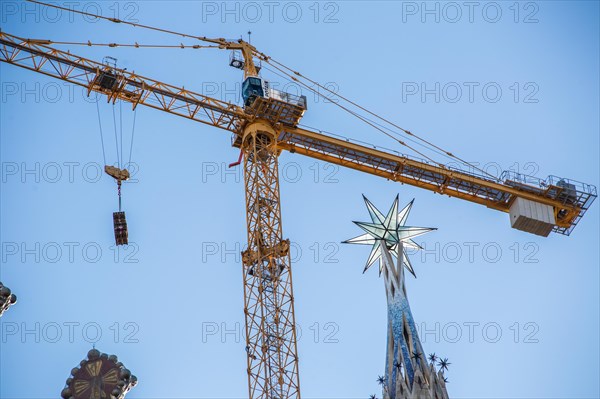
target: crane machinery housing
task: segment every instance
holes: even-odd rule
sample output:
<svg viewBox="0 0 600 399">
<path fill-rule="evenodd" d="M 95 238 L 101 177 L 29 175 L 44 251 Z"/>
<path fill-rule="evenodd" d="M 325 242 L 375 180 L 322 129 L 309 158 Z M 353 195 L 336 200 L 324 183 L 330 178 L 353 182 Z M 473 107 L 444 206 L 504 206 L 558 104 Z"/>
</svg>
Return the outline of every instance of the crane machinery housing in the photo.
<svg viewBox="0 0 600 399">
<path fill-rule="evenodd" d="M 121 101 L 132 104 L 132 108 L 142 105 L 232 132 L 232 145 L 240 149 L 243 160 L 246 214 L 247 218 L 247 247 L 242 254 L 242 261 L 248 385 L 250 398 L 275 399 L 300 398 L 300 390 L 293 288 L 289 240 L 284 239 L 282 230 L 278 160 L 283 151 L 302 155 L 471 202 L 510 214 L 511 227 L 547 237 L 551 232 L 569 235 L 597 196 L 596 188 L 590 185 L 552 176 L 544 180 L 507 171 L 498 179 L 479 173 L 465 171 L 399 153 L 357 143 L 352 140 L 299 126 L 307 107 L 306 97 L 293 95 L 275 90 L 259 75 L 259 62 L 275 68 L 296 82 L 314 82 L 257 50 L 254 46 L 243 40 L 232 41 L 184 34 L 100 16 L 94 16 L 105 20 L 156 30 L 207 43 L 212 47 L 234 51 L 229 65 L 244 71 L 242 89 L 243 107 L 75 55 L 52 46 L 60 43 L 46 40 L 23 38 L 0 31 L 0 61 L 85 87 L 89 95 L 93 92 L 105 95 L 109 102 Z M 412 132 L 401 129 L 406 136 L 416 137 Z M 368 118 L 358 118 L 376 128 Z M 112 170 L 118 177 L 122 172 Z"/>
</svg>

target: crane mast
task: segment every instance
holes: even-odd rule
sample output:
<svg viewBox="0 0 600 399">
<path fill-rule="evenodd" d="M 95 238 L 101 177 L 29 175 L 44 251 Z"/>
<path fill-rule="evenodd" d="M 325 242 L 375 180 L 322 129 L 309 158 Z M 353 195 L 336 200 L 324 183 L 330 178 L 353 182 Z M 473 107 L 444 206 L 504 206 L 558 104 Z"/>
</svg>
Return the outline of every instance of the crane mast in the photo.
<svg viewBox="0 0 600 399">
<path fill-rule="evenodd" d="M 278 154 L 275 129 L 265 120 L 252 123 L 245 127 L 242 142 L 246 204 L 248 247 L 242 254 L 245 300 L 246 336 L 248 357 L 249 398 L 299 398 L 300 394 L 293 290 L 289 240 L 283 240 L 282 230 L 278 170 Z"/>
<path fill-rule="evenodd" d="M 249 387 L 249 398 L 275 399 L 300 398 L 299 376 L 292 276 L 289 240 L 283 238 L 282 228 L 278 162 L 277 132 L 273 124 L 279 121 L 265 119 L 265 114 L 281 116 L 281 110 L 295 107 L 285 103 L 266 99 L 264 93 L 244 99 L 247 111 L 262 109 L 260 117 L 244 124 L 238 136 L 243 157 L 248 244 L 246 250 L 242 252 L 242 262 L 244 289 L 244 310 L 246 329 L 247 368 Z M 247 88 L 251 80 L 260 81 L 253 57 L 253 46 L 241 40 L 236 44 L 226 46 L 233 50 L 239 49 L 243 57 L 244 83 Z M 295 109 L 302 116 L 304 110 Z"/>
<path fill-rule="evenodd" d="M 248 43 L 240 40 L 238 45 L 228 45 L 229 49 L 239 49 L 243 57 L 240 67 L 244 70 L 245 112 L 254 112 L 257 118 L 245 123 L 238 136 L 243 157 L 248 244 L 242 255 L 244 291 L 248 372 L 250 398 L 279 399 L 300 398 L 300 392 L 293 288 L 289 240 L 283 240 L 278 169 L 278 157 L 281 151 L 277 147 L 278 129 L 274 126 L 280 122 L 283 114 L 301 117 L 305 110 L 282 101 L 271 100 L 266 96 L 253 59 L 254 48 Z M 247 93 L 255 81 L 254 95 Z M 282 110 L 292 111 L 284 114 Z M 261 87 L 255 87 L 257 81 Z"/>
<path fill-rule="evenodd" d="M 587 184 L 552 177 L 536 180 L 508 173 L 499 180 L 430 163 L 409 156 L 359 144 L 346 139 L 299 127 L 298 123 L 306 110 L 306 100 L 265 88 L 258 77 L 258 67 L 253 60 L 257 50 L 245 41 L 228 42 L 223 39 L 205 39 L 226 49 L 239 51 L 244 58 L 234 66 L 244 70 L 245 86 L 244 107 L 215 99 L 77 56 L 49 46 L 44 41 L 24 39 L 0 31 L 0 61 L 11 64 L 85 87 L 89 91 L 106 95 L 109 101 L 125 100 L 135 107 L 139 104 L 233 132 L 233 147 L 240 148 L 243 159 L 248 245 L 242 256 L 246 334 L 247 369 L 250 398 L 271 399 L 300 398 L 297 346 L 290 252 L 290 241 L 283 238 L 278 170 L 278 158 L 282 151 L 299 154 L 475 203 L 497 210 L 511 213 L 511 223 L 516 202 L 527 201 L 548 211 L 542 230 L 531 229 L 531 220 L 521 229 L 547 236 L 551 231 L 568 235 L 579 221 L 596 197 L 596 187 Z"/>
</svg>

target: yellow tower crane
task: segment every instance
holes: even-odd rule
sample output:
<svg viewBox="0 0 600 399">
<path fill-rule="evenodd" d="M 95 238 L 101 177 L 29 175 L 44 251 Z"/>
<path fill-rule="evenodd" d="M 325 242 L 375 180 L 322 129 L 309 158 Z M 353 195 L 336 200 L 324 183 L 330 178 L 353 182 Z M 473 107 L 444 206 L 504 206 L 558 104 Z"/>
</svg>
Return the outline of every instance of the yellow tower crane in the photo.
<svg viewBox="0 0 600 399">
<path fill-rule="evenodd" d="M 236 51 L 239 56 L 232 57 L 230 64 L 244 71 L 244 79 L 242 87 L 243 107 L 209 97 L 63 51 L 49 45 L 65 43 L 21 38 L 0 31 L 0 61 L 37 72 L 87 88 L 88 94 L 94 92 L 106 95 L 109 101 L 121 100 L 132 104 L 133 108 L 142 105 L 233 132 L 232 145 L 241 149 L 243 160 L 247 223 L 247 249 L 242 253 L 246 334 L 247 368 L 250 398 L 271 399 L 300 398 L 299 376 L 289 240 L 283 238 L 278 171 L 278 159 L 282 151 L 299 154 L 486 206 L 492 209 L 510 213 L 512 227 L 547 237 L 551 231 L 568 235 L 597 196 L 594 186 L 554 177 L 542 180 L 511 173 L 496 179 L 368 146 L 299 126 L 299 122 L 306 111 L 306 98 L 272 90 L 261 78 L 256 60 L 267 63 L 299 83 L 306 77 L 273 60 L 245 41 L 232 41 L 187 35 L 105 17 L 95 16 L 115 22 L 153 29 L 207 42 L 212 47 Z M 380 126 L 363 117 L 358 117 L 373 127 Z M 406 135 L 416 137 L 411 132 L 401 129 Z M 110 47 L 120 46 L 109 42 Z"/>
</svg>

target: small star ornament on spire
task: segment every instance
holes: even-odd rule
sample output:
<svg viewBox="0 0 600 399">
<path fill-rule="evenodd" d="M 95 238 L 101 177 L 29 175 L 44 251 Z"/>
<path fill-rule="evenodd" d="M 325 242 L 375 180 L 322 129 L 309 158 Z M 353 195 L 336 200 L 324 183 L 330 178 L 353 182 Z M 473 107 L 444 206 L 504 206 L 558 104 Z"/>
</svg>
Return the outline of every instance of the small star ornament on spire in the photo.
<svg viewBox="0 0 600 399">
<path fill-rule="evenodd" d="M 416 237 L 436 229 L 432 228 L 406 226 L 406 222 L 414 201 L 414 199 L 401 210 L 398 211 L 399 196 L 396 197 L 392 206 L 385 217 L 363 194 L 364 200 L 371 218 L 371 222 L 353 222 L 367 233 L 342 242 L 345 243 L 367 245 L 373 245 L 363 273 L 367 271 L 371 265 L 381 258 L 381 245 L 384 243 L 389 251 L 397 256 L 402 256 L 402 262 L 412 275 L 416 277 L 414 270 L 406 253 L 406 248 L 417 249 L 423 249 L 412 239 Z M 404 250 L 401 255 L 397 253 L 399 243 L 403 244 Z M 382 267 L 381 260 L 379 270 L 381 275 Z"/>
</svg>

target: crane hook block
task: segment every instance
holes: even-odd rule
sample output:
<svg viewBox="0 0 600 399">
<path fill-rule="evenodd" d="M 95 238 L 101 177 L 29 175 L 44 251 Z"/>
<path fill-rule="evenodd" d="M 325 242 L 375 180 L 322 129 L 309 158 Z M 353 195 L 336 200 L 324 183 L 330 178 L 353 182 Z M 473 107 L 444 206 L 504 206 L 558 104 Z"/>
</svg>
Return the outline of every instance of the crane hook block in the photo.
<svg viewBox="0 0 600 399">
<path fill-rule="evenodd" d="M 127 180 L 130 178 L 130 174 L 128 170 L 126 169 L 120 169 L 116 167 L 108 165 L 105 165 L 104 172 L 118 181 L 118 182 Z"/>
</svg>

